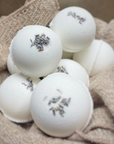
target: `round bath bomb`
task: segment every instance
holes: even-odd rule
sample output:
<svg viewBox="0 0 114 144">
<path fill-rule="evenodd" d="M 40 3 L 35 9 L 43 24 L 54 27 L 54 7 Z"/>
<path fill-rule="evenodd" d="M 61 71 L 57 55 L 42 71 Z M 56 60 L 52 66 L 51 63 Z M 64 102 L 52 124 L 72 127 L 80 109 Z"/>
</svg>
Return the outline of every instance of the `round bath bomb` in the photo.
<svg viewBox="0 0 114 144">
<path fill-rule="evenodd" d="M 89 77 L 85 69 L 78 63 L 72 60 L 68 59 L 61 59 L 59 64 L 56 70 L 54 71 L 59 72 L 65 73 L 72 76 L 72 77 L 80 79 L 88 88 L 89 86 Z"/>
<path fill-rule="evenodd" d="M 62 59 L 72 59 L 74 53 L 71 53 L 64 51 L 63 50 Z"/>
<path fill-rule="evenodd" d="M 79 130 L 83 130 L 88 124 L 91 118 L 93 110 L 93 103 L 89 92 L 87 88 L 80 80 L 76 79 L 69 75 L 60 73 L 56 73 L 48 76 L 41 81 L 36 87 L 33 93 L 31 100 L 31 113 L 34 121 L 39 128 L 43 131 L 49 135 L 56 137 L 66 137 L 72 134 L 76 129 Z"/>
<path fill-rule="evenodd" d="M 86 10 L 82 8 L 78 7 L 68 7 L 59 12 L 55 17 L 50 24 L 50 28 L 58 35 L 62 43 L 63 49 L 64 51 L 71 52 L 77 52 L 82 50 L 88 47 L 94 39 L 95 38 L 96 30 L 96 25 L 92 15 Z"/>
<path fill-rule="evenodd" d="M 30 25 L 32 26 L 28 26 L 19 31 L 12 41 L 10 48 L 13 61 L 22 73 L 30 77 L 37 78 L 37 77 L 41 77 L 47 75 L 53 71 L 57 66 L 62 56 L 62 46 L 60 41 L 57 35 L 50 29 L 46 27 L 37 25 Z"/>
<path fill-rule="evenodd" d="M 0 89 L 0 109 L 3 113 L 5 117 L 14 122 L 21 123 L 28 122 L 32 120 L 31 114 L 30 111 L 30 104 L 31 98 L 33 91 L 38 83 L 40 82 L 39 78 L 34 80 L 27 77 L 20 73 L 15 73 L 17 74 L 14 74 L 9 77 L 1 84 Z"/>
<path fill-rule="evenodd" d="M 73 59 L 74 60 L 81 64 L 86 70 L 89 76 L 93 76 L 100 72 L 104 70 L 106 70 L 113 66 L 114 66 L 114 51 L 112 47 L 107 43 L 102 40 L 94 40 L 90 46 L 86 49 L 82 51 L 75 53 L 74 52 Z"/>
<path fill-rule="evenodd" d="M 10 74 L 19 73 L 20 71 L 14 63 L 11 58 L 10 53 L 7 60 L 7 67 Z"/>
</svg>

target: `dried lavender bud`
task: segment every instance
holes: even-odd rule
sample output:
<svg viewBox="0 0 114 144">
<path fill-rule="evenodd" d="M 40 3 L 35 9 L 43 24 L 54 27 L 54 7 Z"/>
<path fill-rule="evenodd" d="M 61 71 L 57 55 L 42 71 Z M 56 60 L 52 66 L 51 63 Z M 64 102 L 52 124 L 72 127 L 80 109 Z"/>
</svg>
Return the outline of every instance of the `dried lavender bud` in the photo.
<svg viewBox="0 0 114 144">
<path fill-rule="evenodd" d="M 52 111 L 54 116 L 56 115 L 56 112 L 60 112 L 58 113 L 63 117 L 64 117 L 65 109 L 64 111 L 64 106 L 67 106 L 67 108 L 71 100 L 71 98 L 65 99 L 67 98 L 63 98 L 59 104 L 57 104 L 59 105 L 54 108 L 54 107 L 49 108 L 51 109 L 48 109 Z M 48 102 L 48 105 L 51 105 L 51 103 L 55 104 L 56 103 L 61 99 L 61 96 L 57 96 L 59 97 L 53 98 Z M 57 90 L 58 90 L 58 89 L 57 88 Z M 47 96 L 46 95 L 46 97 L 47 97 Z"/>
<path fill-rule="evenodd" d="M 63 105 L 68 106 L 68 103 L 66 102 L 64 103 L 63 104 Z"/>
<path fill-rule="evenodd" d="M 45 36 L 45 34 L 40 35 L 42 36 L 38 35 L 35 35 L 35 38 L 34 43 L 30 38 L 31 44 L 32 42 L 31 47 L 33 46 L 37 46 L 36 47 L 39 51 L 43 51 L 44 50 L 43 46 L 45 46 L 49 44 L 50 38 Z"/>
<path fill-rule="evenodd" d="M 69 13 L 68 11 L 68 16 L 72 15 L 72 14 L 71 10 Z"/>
<path fill-rule="evenodd" d="M 83 18 L 81 18 L 79 22 L 81 24 L 87 20 Z"/>
<path fill-rule="evenodd" d="M 45 49 L 39 49 L 39 51 L 43 51 Z"/>
<path fill-rule="evenodd" d="M 40 37 L 38 36 L 40 35 L 35 35 L 36 38 Z"/>
<path fill-rule="evenodd" d="M 63 115 L 64 113 L 60 111 L 59 110 L 59 114 L 63 117 L 65 116 Z"/>
<path fill-rule="evenodd" d="M 49 105 L 53 102 L 50 100 L 48 104 Z"/>
<path fill-rule="evenodd" d="M 68 103 L 70 103 L 71 99 L 70 97 L 68 100 Z"/>
<path fill-rule="evenodd" d="M 40 41 L 40 45 L 43 45 L 45 43 L 42 41 Z"/>
<path fill-rule="evenodd" d="M 54 107 L 52 107 L 48 110 L 52 111 L 54 116 L 56 115 L 56 113 Z"/>
<path fill-rule="evenodd" d="M 51 40 L 49 39 L 51 38 L 47 37 L 48 40 Z"/>
<path fill-rule="evenodd" d="M 43 100 L 47 99 L 47 96 L 45 96 Z"/>
<path fill-rule="evenodd" d="M 68 73 L 64 67 L 63 66 L 59 67 L 61 66 L 57 67 L 57 71 L 58 70 L 57 72 L 61 72 L 64 73 L 68 74 Z"/>
<path fill-rule="evenodd" d="M 52 100 L 52 103 L 56 103 L 57 101 L 56 100 Z"/>
<path fill-rule="evenodd" d="M 63 109 L 64 107 L 60 104 L 59 103 L 59 107 Z"/>
<path fill-rule="evenodd" d="M 66 15 L 71 16 L 79 21 L 80 25 L 81 24 L 86 21 L 86 19 L 77 15 L 76 15 L 75 11 L 74 13 L 70 11 L 71 12 L 67 12 L 69 13 Z"/>
<path fill-rule="evenodd" d="M 48 110 L 53 110 L 55 108 L 52 107 Z"/>
<path fill-rule="evenodd" d="M 76 14 L 75 12 L 71 15 L 75 18 L 76 18 Z"/>
<path fill-rule="evenodd" d="M 33 91 L 33 86 L 32 79 L 31 81 L 28 77 L 27 80 L 29 82 L 28 85 L 24 83 L 21 83 L 26 86 L 27 86 L 27 89 L 31 89 L 29 90 Z"/>
<path fill-rule="evenodd" d="M 53 115 L 55 116 L 56 115 L 55 110 L 56 109 L 51 110 L 53 111 Z"/>
<path fill-rule="evenodd" d="M 58 111 L 59 111 L 60 108 L 59 107 L 55 107 L 55 110 Z"/>
<path fill-rule="evenodd" d="M 65 103 L 67 100 L 68 99 L 62 99 L 61 103 Z"/>
</svg>

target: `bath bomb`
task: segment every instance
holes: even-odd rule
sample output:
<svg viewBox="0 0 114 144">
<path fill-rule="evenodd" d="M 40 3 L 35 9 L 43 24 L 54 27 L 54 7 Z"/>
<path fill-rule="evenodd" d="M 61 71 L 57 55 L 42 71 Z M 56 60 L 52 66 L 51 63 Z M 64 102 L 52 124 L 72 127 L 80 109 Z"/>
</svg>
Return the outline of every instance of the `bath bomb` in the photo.
<svg viewBox="0 0 114 144">
<path fill-rule="evenodd" d="M 7 60 L 7 67 L 10 74 L 19 73 L 20 71 L 14 63 L 11 58 L 10 53 Z"/>
<path fill-rule="evenodd" d="M 63 50 L 62 59 L 72 59 L 74 53 L 71 53 L 64 51 Z"/>
<path fill-rule="evenodd" d="M 17 73 L 10 76 L 1 84 L 0 89 L 0 109 L 4 115 L 5 117 L 14 122 L 21 123 L 23 123 L 31 121 L 32 119 L 30 111 L 30 104 L 31 98 L 33 91 L 38 83 L 40 82 L 39 78 L 34 80 L 25 76 L 24 75 L 20 73 Z"/>
<path fill-rule="evenodd" d="M 102 40 L 94 40 L 90 46 L 86 49 L 82 51 L 75 53 L 74 52 L 73 59 L 74 60 L 81 64 L 86 70 L 89 76 L 93 76 L 104 70 L 106 70 L 113 66 L 114 66 L 114 51 L 112 47 L 107 43 Z"/>
<path fill-rule="evenodd" d="M 57 35 L 50 29 L 46 27 L 37 25 L 31 25 L 26 27 L 25 27 L 17 33 L 17 34 L 14 38 L 11 43 L 10 49 L 12 58 L 14 62 L 19 69 L 23 74 L 34 78 L 41 77 L 47 75 L 53 71 L 57 66 L 62 56 L 62 46 L 60 41 Z"/>
<path fill-rule="evenodd" d="M 75 78 L 80 79 L 88 88 L 89 86 L 89 77 L 85 69 L 78 63 L 72 60 L 68 59 L 61 59 L 59 64 L 56 70 L 54 71 L 59 72 L 65 73 L 69 75 L 70 75 Z"/>
<path fill-rule="evenodd" d="M 58 35 L 62 43 L 63 49 L 64 51 L 71 52 L 77 52 L 82 50 L 86 48 L 91 44 L 95 37 L 96 31 L 96 25 L 93 16 L 86 10 L 82 8 L 73 6 L 75 7 L 69 7 L 64 9 L 57 14 L 51 22 L 50 24 L 50 28 Z"/>
<path fill-rule="evenodd" d="M 31 102 L 31 112 L 33 119 L 36 124 L 41 130 L 49 135 L 56 137 L 66 137 L 70 135 L 76 130 L 84 130 L 87 125 L 88 125 L 92 115 L 93 109 L 93 103 L 89 92 L 87 88 L 80 80 L 76 79 L 69 75 L 61 73 L 56 73 L 48 76 L 41 81 L 36 87 L 32 95 Z"/>
</svg>

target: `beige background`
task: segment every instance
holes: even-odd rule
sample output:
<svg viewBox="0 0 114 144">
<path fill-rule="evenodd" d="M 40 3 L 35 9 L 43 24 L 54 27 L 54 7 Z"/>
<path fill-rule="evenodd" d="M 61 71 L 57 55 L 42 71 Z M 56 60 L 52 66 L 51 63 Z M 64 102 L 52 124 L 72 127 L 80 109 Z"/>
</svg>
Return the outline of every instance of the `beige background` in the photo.
<svg viewBox="0 0 114 144">
<path fill-rule="evenodd" d="M 60 4 L 61 9 L 62 9 L 69 6 L 79 6 L 84 8 L 91 12 L 94 17 L 97 17 L 104 20 L 105 21 L 109 22 L 110 20 L 114 18 L 114 0 L 58 0 Z M 26 0 L 0 0 L 0 16 L 3 15 L 7 15 L 23 5 L 25 1 Z"/>
</svg>

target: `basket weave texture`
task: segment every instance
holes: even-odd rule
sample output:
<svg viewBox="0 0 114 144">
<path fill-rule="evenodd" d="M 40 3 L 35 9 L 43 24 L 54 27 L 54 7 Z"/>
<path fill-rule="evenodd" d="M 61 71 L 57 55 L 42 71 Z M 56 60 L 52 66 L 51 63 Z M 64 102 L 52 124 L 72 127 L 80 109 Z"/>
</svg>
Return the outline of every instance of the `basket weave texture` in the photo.
<svg viewBox="0 0 114 144">
<path fill-rule="evenodd" d="M 67 138 L 63 139 L 50 137 L 45 134 L 39 129 L 37 127 L 33 122 L 25 124 L 18 124 L 13 123 L 7 119 L 0 112 L 0 144 L 92 144 L 96 143 L 101 144 L 114 144 L 114 66 L 108 70 L 100 73 L 90 78 L 90 85 L 89 89 L 94 102 L 94 110 L 92 118 L 90 123 L 84 132 L 78 131 L 76 130 L 74 134 Z M 16 34 L 18 30 L 22 29 L 24 26 L 38 24 L 46 26 L 56 14 L 59 8 L 58 0 L 28 0 L 23 7 L 22 7 L 8 16 L 0 19 L 0 84 L 10 75 L 7 70 L 6 63 L 9 52 L 9 46 L 13 38 Z M 109 24 L 103 21 L 95 18 L 97 28 L 96 39 L 102 39 L 110 44 L 114 49 L 114 19 Z"/>
</svg>

